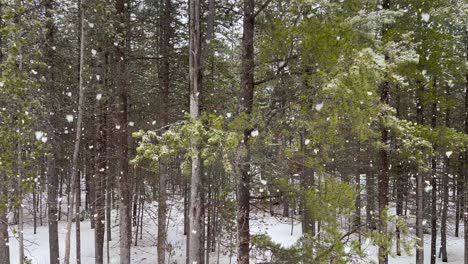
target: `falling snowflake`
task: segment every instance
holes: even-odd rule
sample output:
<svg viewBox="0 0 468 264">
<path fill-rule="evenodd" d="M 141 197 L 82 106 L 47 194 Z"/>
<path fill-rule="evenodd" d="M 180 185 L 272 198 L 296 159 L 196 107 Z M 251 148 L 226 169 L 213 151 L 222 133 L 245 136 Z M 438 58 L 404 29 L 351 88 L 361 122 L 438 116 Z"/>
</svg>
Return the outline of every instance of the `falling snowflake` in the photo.
<svg viewBox="0 0 468 264">
<path fill-rule="evenodd" d="M 259 131 L 257 129 L 253 131 L 252 130 L 251 135 L 253 137 L 257 137 L 259 135 Z"/>
<path fill-rule="evenodd" d="M 102 99 L 102 94 L 100 93 L 99 92 L 96 96 L 96 100 L 98 100 L 98 101 Z"/>
<path fill-rule="evenodd" d="M 41 140 L 44 134 L 42 131 L 36 131 L 35 134 L 35 136 L 37 140 Z"/>
<path fill-rule="evenodd" d="M 70 115 L 66 115 L 66 120 L 71 123 L 71 121 L 72 123 L 74 119 L 73 115 L 69 114 Z"/>
<path fill-rule="evenodd" d="M 426 13 L 422 13 L 421 18 L 424 22 L 429 22 L 430 18 L 430 14 Z"/>
<path fill-rule="evenodd" d="M 322 107 L 323 109 L 324 103 L 320 103 L 316 105 L 315 108 L 317 111 L 321 111 Z"/>
</svg>

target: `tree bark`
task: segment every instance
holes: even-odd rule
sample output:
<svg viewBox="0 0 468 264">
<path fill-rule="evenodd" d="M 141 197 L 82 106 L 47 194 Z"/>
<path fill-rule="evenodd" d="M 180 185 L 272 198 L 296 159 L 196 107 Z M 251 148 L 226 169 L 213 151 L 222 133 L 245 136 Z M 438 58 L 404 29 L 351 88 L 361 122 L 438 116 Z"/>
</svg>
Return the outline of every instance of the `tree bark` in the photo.
<svg viewBox="0 0 468 264">
<path fill-rule="evenodd" d="M 95 188 L 94 215 L 92 216 L 95 220 L 95 264 L 103 264 L 104 260 L 103 249 L 104 245 L 105 223 L 105 181 L 109 168 L 106 166 L 107 152 L 106 140 L 107 136 L 107 129 L 105 109 L 105 103 L 100 100 L 96 100 L 96 118 L 95 120 L 96 124 L 95 137 L 95 145 L 94 168 L 95 176 L 93 179 Z M 102 87 L 102 83 L 97 84 Z"/>
<path fill-rule="evenodd" d="M 449 183 L 450 161 L 450 155 L 447 154 L 445 158 L 445 172 L 443 176 L 443 181 L 442 185 L 443 187 L 443 205 L 442 209 L 441 228 L 441 244 L 442 262 L 448 262 L 447 245 L 447 223 L 449 200 Z M 450 127 L 450 109 L 451 108 L 447 107 L 446 112 L 445 126 L 448 128 Z M 445 95 L 448 101 L 450 94 L 450 90 L 448 86 L 447 86 Z"/>
<path fill-rule="evenodd" d="M 49 142 L 47 158 L 47 199 L 49 244 L 50 264 L 59 264 L 58 220 L 58 204 L 57 195 L 59 184 L 59 178 L 56 170 L 57 146 L 54 128 L 57 122 L 56 114 L 54 115 L 49 115 L 49 123 L 48 136 Z M 47 20 L 46 25 L 47 30 L 46 37 L 46 46 L 45 55 L 47 63 L 50 67 L 47 71 L 47 91 L 50 96 L 54 93 L 55 73 L 54 61 L 55 55 L 54 47 L 55 43 L 55 34 L 56 30 L 53 17 L 54 0 L 44 0 L 45 14 Z M 55 112 L 54 106 L 49 106 L 50 112 Z"/>
<path fill-rule="evenodd" d="M 466 73 L 465 78 L 465 134 L 468 134 L 468 73 Z M 463 174 L 464 180 L 464 188 L 465 194 L 468 193 L 468 151 L 465 151 L 463 155 L 464 155 L 464 176 Z M 468 228 L 464 228 L 464 264 L 468 264 Z M 464 227 L 468 227 L 468 196 L 464 194 L 464 213 L 463 215 Z M 467 59 L 468 61 L 468 46 L 465 42 L 465 48 Z M 468 39 L 468 32 L 466 32 L 467 37 Z"/>
<path fill-rule="evenodd" d="M 250 238 L 250 228 L 249 220 L 250 210 L 250 159 L 251 161 L 249 140 L 252 131 L 248 126 L 244 130 L 243 140 L 239 142 L 236 154 L 234 168 L 238 178 L 237 187 L 237 217 L 238 247 L 237 264 L 249 264 Z M 239 115 L 249 118 L 253 110 L 254 88 L 254 41 L 255 19 L 255 0 L 243 0 L 243 9 L 244 13 L 243 22 L 242 55 L 242 67 L 241 86 L 239 106 Z"/>
<path fill-rule="evenodd" d="M 168 105 L 167 98 L 169 97 L 170 87 L 170 62 L 171 42 L 172 0 L 161 0 L 162 14 L 160 48 L 161 58 L 159 62 L 159 81 L 161 88 L 161 110 L 160 108 L 161 123 L 163 126 L 167 125 L 169 121 L 168 114 Z M 159 185 L 158 208 L 158 221 L 157 254 L 158 264 L 165 264 L 166 260 L 166 248 L 167 240 L 166 242 L 167 200 L 167 192 L 166 187 L 168 167 L 168 163 L 164 161 L 160 163 Z"/>
<path fill-rule="evenodd" d="M 389 189 L 389 177 L 388 168 L 389 166 L 388 153 L 387 149 L 383 148 L 379 151 L 380 158 L 379 169 L 378 196 L 379 212 L 380 222 L 379 226 L 380 234 L 387 235 L 387 225 L 385 220 L 387 212 Z M 385 81 L 382 85 L 381 98 L 381 102 L 388 105 L 389 97 L 389 82 Z M 389 249 L 382 245 L 379 248 L 379 263 L 381 264 L 388 263 L 388 251 Z M 387 148 L 388 144 L 387 142 L 389 138 L 387 128 L 383 127 L 381 129 L 381 141 Z"/>
<path fill-rule="evenodd" d="M 80 177 L 80 173 L 81 172 L 77 171 L 76 188 L 75 190 L 76 194 L 76 199 L 75 203 L 76 207 L 75 228 L 76 232 L 75 234 L 76 240 L 75 239 L 76 251 L 76 263 L 79 264 L 81 263 L 81 224 L 80 226 L 81 219 L 80 210 L 81 196 Z"/>
<path fill-rule="evenodd" d="M 9 238 L 8 229 L 7 206 L 2 206 L 0 209 L 0 260 L 4 261 L 5 264 L 10 264 L 10 257 Z M 8 196 L 8 178 L 5 172 L 0 171 L 0 179 L 2 183 L 0 186 L 0 201 L 2 205 L 7 204 Z"/>
<path fill-rule="evenodd" d="M 118 173 L 120 177 L 120 201 L 119 205 L 120 229 L 120 264 L 129 264 L 131 257 L 130 253 L 131 239 L 131 182 L 129 176 L 128 151 L 128 116 L 129 88 L 127 62 L 127 54 L 128 16 L 128 4 L 126 0 L 115 0 L 116 19 L 115 28 L 116 29 L 114 62 L 115 70 L 115 80 L 117 96 L 117 120 L 116 128 L 117 150 L 119 154 L 119 163 L 120 169 Z"/>
<path fill-rule="evenodd" d="M 416 175 L 416 222 L 416 236 L 418 239 L 416 247 L 416 264 L 424 264 L 424 229 L 423 225 L 424 211 L 424 175 L 422 171 L 418 171 Z M 416 112 L 417 118 L 417 122 L 420 126 L 424 124 L 424 115 L 422 98 L 424 90 L 423 84 L 419 83 L 417 98 L 417 107 Z"/>
<path fill-rule="evenodd" d="M 379 150 L 379 173 L 378 190 L 379 222 L 379 228 L 380 234 L 386 236 L 387 234 L 387 230 L 386 217 L 388 204 L 389 186 L 389 165 L 388 150 L 387 150 L 389 137 L 388 133 L 388 129 L 382 125 L 381 129 L 381 142 L 385 147 Z M 380 98 L 382 104 L 388 104 L 389 102 L 390 84 L 388 80 L 385 80 L 381 85 L 381 100 Z M 382 245 L 379 248 L 379 263 L 384 264 L 388 263 L 388 256 L 389 250 L 386 246 Z M 384 0 L 382 5 L 384 10 L 390 10 L 390 0 Z M 390 25 L 383 25 L 382 35 L 384 39 L 389 29 Z M 388 56 L 386 55 L 385 59 L 388 60 Z"/>
<path fill-rule="evenodd" d="M 367 225 L 369 230 L 375 230 L 376 228 L 375 214 L 376 210 L 376 205 L 375 201 L 377 200 L 376 197 L 376 180 L 375 178 L 373 166 L 370 166 L 367 168 L 366 183 L 366 218 Z M 370 164 L 374 164 L 373 160 L 369 160 Z"/>
<path fill-rule="evenodd" d="M 78 110 L 78 115 L 75 134 L 75 141 L 72 161 L 71 180 L 70 186 L 71 192 L 71 197 L 69 207 L 69 211 L 65 244 L 65 251 L 64 264 L 70 264 L 70 251 L 71 229 L 74 216 L 73 212 L 74 208 L 74 203 L 77 196 L 76 189 L 78 173 L 78 163 L 82 129 L 83 112 L 84 102 L 84 63 L 85 41 L 85 0 L 79 0 L 80 16 L 80 51 L 79 74 L 79 87 Z M 80 221 L 79 216 L 79 212 L 76 212 L 76 222 Z"/>
<path fill-rule="evenodd" d="M 432 157 L 431 162 L 432 171 L 431 180 L 431 189 L 432 187 L 431 194 L 431 264 L 436 264 L 437 251 L 436 247 L 437 239 L 437 162 L 436 157 Z M 431 127 L 435 128 L 437 125 L 437 103 L 435 100 L 432 105 L 432 110 Z M 435 150 L 438 146 L 433 146 Z"/>
<path fill-rule="evenodd" d="M 188 217 L 189 217 L 188 263 L 202 263 L 204 259 L 200 251 L 201 247 L 200 240 L 202 236 L 203 225 L 202 182 L 202 178 L 201 169 L 202 163 L 200 154 L 198 153 L 199 149 L 197 142 L 191 142 L 191 148 L 195 154 L 192 157 L 191 185 Z M 200 119 L 201 106 L 202 80 L 201 48 L 200 15 L 200 11 L 201 5 L 199 0 L 190 0 L 190 43 L 189 51 L 190 87 L 190 118 L 195 121 Z"/>
</svg>

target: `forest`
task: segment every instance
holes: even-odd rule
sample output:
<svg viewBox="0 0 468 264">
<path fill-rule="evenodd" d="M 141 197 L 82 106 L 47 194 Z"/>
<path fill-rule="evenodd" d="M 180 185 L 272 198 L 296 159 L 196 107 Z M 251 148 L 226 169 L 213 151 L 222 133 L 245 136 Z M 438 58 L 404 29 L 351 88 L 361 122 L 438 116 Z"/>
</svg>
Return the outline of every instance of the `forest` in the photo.
<svg viewBox="0 0 468 264">
<path fill-rule="evenodd" d="M 0 0 L 0 264 L 102 264 L 107 263 L 134 264 L 317 264 L 376 263 L 381 264 L 468 263 L 468 173 L 468 0 Z"/>
</svg>

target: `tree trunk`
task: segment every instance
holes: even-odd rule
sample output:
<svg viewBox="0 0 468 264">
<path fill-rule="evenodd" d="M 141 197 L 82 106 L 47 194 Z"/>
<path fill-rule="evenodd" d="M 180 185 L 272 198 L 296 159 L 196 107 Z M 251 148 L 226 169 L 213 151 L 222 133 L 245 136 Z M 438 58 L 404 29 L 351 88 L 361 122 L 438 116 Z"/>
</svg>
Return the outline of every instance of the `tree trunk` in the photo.
<svg viewBox="0 0 468 264">
<path fill-rule="evenodd" d="M 80 177 L 80 173 L 81 172 L 77 171 L 76 190 L 75 188 L 76 196 L 76 215 L 75 220 L 76 234 L 76 239 L 75 243 L 76 247 L 76 263 L 79 264 L 81 263 L 81 232 L 80 225 L 81 219 L 80 210 L 81 196 Z"/>
<path fill-rule="evenodd" d="M 192 160 L 191 184 L 189 212 L 188 211 L 189 220 L 188 263 L 202 263 L 203 259 L 200 250 L 201 246 L 200 241 L 202 234 L 203 216 L 202 212 L 203 208 L 202 199 L 202 177 L 201 170 L 202 163 L 200 154 L 198 152 L 199 148 L 195 142 L 192 142 L 191 147 L 195 154 L 191 156 Z M 201 111 L 200 100 L 202 91 L 201 52 L 200 12 L 201 5 L 199 0 L 190 0 L 190 51 L 189 58 L 190 80 L 190 116 L 193 121 L 199 120 Z"/>
<path fill-rule="evenodd" d="M 366 220 L 369 230 L 375 230 L 376 228 L 375 213 L 376 209 L 375 201 L 377 200 L 375 191 L 376 189 L 375 177 L 373 169 L 373 166 L 369 166 L 367 170 L 366 181 Z M 374 164 L 372 160 L 369 160 L 370 164 Z"/>
<path fill-rule="evenodd" d="M 9 236 L 8 231 L 8 217 L 7 219 L 8 207 L 6 206 L 0 206 L 0 241 L 5 241 L 0 244 L 0 259 L 4 260 L 5 264 L 9 264 L 10 262 Z M 8 177 L 4 171 L 0 170 L 0 182 L 3 184 L 0 184 L 0 204 L 4 205 L 8 203 Z M 3 45 L 3 38 L 4 37 L 0 36 L 0 63 L 3 64 L 4 60 L 3 49 L 2 51 Z M 0 4 L 0 14 L 3 15 L 3 9 Z M 0 155 L 2 154 L 3 150 L 0 149 Z M 0 21 L 2 27 L 4 26 L 2 21 Z"/>
<path fill-rule="evenodd" d="M 112 181 L 113 177 L 112 176 L 114 171 L 110 157 L 111 151 L 111 134 L 112 130 L 111 125 L 110 114 L 107 108 L 105 117 L 106 119 L 105 124 L 106 122 L 106 156 L 105 160 L 106 170 L 106 196 L 105 200 L 106 204 L 106 227 L 105 225 L 106 231 L 106 251 L 107 263 L 110 263 L 110 242 L 112 238 L 111 232 L 112 230 L 111 222 L 112 200 L 112 196 L 111 194 L 113 190 L 112 187 Z M 108 53 L 105 57 L 106 62 L 106 66 L 108 66 Z M 107 71 L 106 74 L 106 82 L 108 77 Z M 105 87 L 109 87 L 107 84 L 107 82 Z"/>
<path fill-rule="evenodd" d="M 404 190 L 406 188 L 406 184 L 405 179 L 406 175 L 404 173 L 403 165 L 401 162 L 397 165 L 396 174 L 397 172 L 396 178 L 397 176 L 396 185 L 396 190 L 397 194 L 396 195 L 396 213 L 398 217 L 403 217 Z M 396 229 L 396 250 L 397 256 L 401 256 L 401 231 L 399 226 L 397 224 Z"/>
<path fill-rule="evenodd" d="M 32 196 L 33 194 L 33 199 L 32 204 L 33 202 L 33 232 L 36 236 L 37 232 L 37 218 L 38 204 L 37 205 L 38 198 L 37 200 L 38 193 L 38 187 L 36 182 L 34 185 Z M 39 173 L 36 175 L 40 175 Z"/>
<path fill-rule="evenodd" d="M 239 143 L 236 154 L 234 167 L 238 178 L 237 187 L 237 223 L 238 249 L 237 264 L 249 264 L 250 238 L 250 226 L 249 222 L 250 208 L 250 151 L 249 139 L 251 135 L 251 128 L 245 128 L 243 139 Z M 244 13 L 243 22 L 242 55 L 242 67 L 241 86 L 239 106 L 239 116 L 245 115 L 249 118 L 253 110 L 254 84 L 254 50 L 255 4 L 255 0 L 243 0 L 243 9 Z"/>
<path fill-rule="evenodd" d="M 303 234 L 308 234 L 314 237 L 315 233 L 315 223 L 312 217 L 312 213 L 309 208 L 307 204 L 307 194 L 310 189 L 313 185 L 314 179 L 314 171 L 307 164 L 307 159 L 309 156 L 309 152 L 306 143 L 308 132 L 304 129 L 302 134 L 301 145 L 303 154 L 302 167 L 301 183 L 302 191 L 304 192 L 301 196 L 301 204 L 302 226 Z"/>
<path fill-rule="evenodd" d="M 116 18 L 115 28 L 116 30 L 116 37 L 114 61 L 115 71 L 115 84 L 117 95 L 117 109 L 116 128 L 117 150 L 119 154 L 119 162 L 120 169 L 118 170 L 120 187 L 119 211 L 120 223 L 120 264 L 129 264 L 131 257 L 130 253 L 131 239 L 131 182 L 129 176 L 128 151 L 128 117 L 129 85 L 127 63 L 127 50 L 128 20 L 128 3 L 124 0 L 115 0 Z"/>
<path fill-rule="evenodd" d="M 437 251 L 436 247 L 437 239 L 437 162 L 436 157 L 432 157 L 431 162 L 432 169 L 431 182 L 431 189 L 432 187 L 431 194 L 431 264 L 436 264 Z M 434 129 L 437 124 L 437 103 L 435 100 L 432 105 L 432 112 L 431 125 Z M 433 147 L 436 149 L 436 146 Z"/>
<path fill-rule="evenodd" d="M 0 209 L 0 241 L 2 241 L 0 244 L 0 260 L 4 261 L 5 264 L 10 264 L 10 257 L 9 238 L 8 229 L 7 206 L 2 206 Z M 7 204 L 8 196 L 8 178 L 5 172 L 0 171 L 0 181 L 4 184 L 0 184 L 0 201 L 3 205 Z"/>
<path fill-rule="evenodd" d="M 423 171 L 419 170 L 416 175 L 416 209 L 416 236 L 418 239 L 416 247 L 416 264 L 424 264 L 424 229 L 423 225 L 424 211 L 424 176 Z M 417 122 L 420 126 L 424 124 L 424 115 L 422 98 L 424 90 L 423 84 L 419 84 L 418 90 L 416 116 L 417 114 Z"/>
<path fill-rule="evenodd" d="M 460 220 L 461 220 L 463 216 L 462 212 L 463 198 L 462 192 L 463 188 L 463 156 L 461 153 L 458 157 L 458 172 L 456 176 L 455 178 L 454 176 L 454 203 L 456 204 L 455 221 L 455 237 L 459 237 L 459 232 Z"/>
<path fill-rule="evenodd" d="M 73 212 L 74 207 L 76 187 L 77 183 L 78 171 L 78 163 L 81 139 L 82 127 L 83 114 L 84 98 L 84 63 L 85 41 L 85 5 L 84 0 L 79 0 L 80 18 L 80 51 L 79 74 L 79 81 L 78 116 L 77 120 L 75 140 L 72 163 L 71 179 L 70 180 L 71 197 L 69 207 L 70 212 L 68 216 L 67 230 L 65 242 L 65 251 L 64 264 L 70 264 L 70 248 L 71 232 L 72 222 L 74 217 Z M 79 212 L 75 212 L 77 213 L 76 218 L 77 224 L 79 220 Z M 78 196 L 77 192 L 76 196 Z"/>
<path fill-rule="evenodd" d="M 387 151 L 389 137 L 387 128 L 382 125 L 381 128 L 381 142 L 384 147 L 379 150 L 379 170 L 378 193 L 379 219 L 379 228 L 380 234 L 386 236 L 387 234 L 387 227 L 386 218 L 388 202 L 389 188 L 389 166 L 388 149 Z M 385 80 L 381 85 L 381 90 L 380 99 L 382 104 L 388 104 L 389 100 L 390 84 L 388 80 Z M 388 263 L 388 256 L 389 250 L 384 244 L 379 247 L 379 264 L 384 264 Z M 390 0 L 384 0 L 382 5 L 384 10 L 390 10 Z M 382 33 L 383 39 L 386 35 L 390 26 L 387 24 L 383 26 Z M 388 56 L 386 55 L 385 59 L 388 60 Z"/>
<path fill-rule="evenodd" d="M 382 148 L 379 152 L 380 152 L 379 174 L 378 193 L 379 193 L 378 198 L 380 223 L 379 226 L 380 234 L 387 235 L 387 227 L 386 218 L 388 202 L 389 188 L 389 178 L 388 167 L 389 169 L 388 153 L 386 148 Z M 388 105 L 389 97 L 389 82 L 385 81 L 382 85 L 381 90 L 381 102 Z M 388 263 L 388 254 L 389 249 L 382 245 L 379 248 L 379 263 L 381 264 Z M 387 128 L 383 127 L 381 129 L 381 141 L 387 148 L 388 144 L 387 142 L 389 138 Z"/>
<path fill-rule="evenodd" d="M 100 100 L 96 100 L 96 117 L 95 119 L 96 127 L 94 139 L 95 139 L 95 146 L 94 167 L 95 177 L 93 177 L 95 192 L 94 209 L 95 214 L 92 216 L 95 220 L 95 264 L 103 264 L 104 260 L 103 250 L 104 244 L 105 222 L 105 181 L 109 169 L 106 165 L 107 155 L 107 126 L 106 122 L 107 120 L 105 112 L 105 104 Z M 102 82 L 98 85 L 102 87 Z"/>
<path fill-rule="evenodd" d="M 441 244 L 442 262 L 448 262 L 447 247 L 447 220 L 449 201 L 449 183 L 450 161 L 450 156 L 448 153 L 445 158 L 445 172 L 443 176 L 443 184 L 442 182 L 443 190 L 443 203 L 441 223 Z M 446 116 L 445 125 L 448 129 L 450 126 L 450 109 L 448 106 L 446 110 Z M 445 95 L 448 101 L 450 94 L 450 90 L 448 86 L 447 86 Z"/>
<path fill-rule="evenodd" d="M 160 51 L 161 59 L 159 62 L 159 81 L 161 88 L 161 110 L 160 108 L 161 123 L 163 126 L 168 124 L 169 120 L 168 115 L 168 105 L 167 98 L 169 97 L 170 87 L 170 64 L 171 40 L 172 0 L 161 0 L 160 4 L 163 8 L 161 27 Z M 158 264 L 165 264 L 166 260 L 166 248 L 167 240 L 166 242 L 167 200 L 167 195 L 166 184 L 168 176 L 168 165 L 165 161 L 160 163 L 159 185 L 158 208 L 158 223 L 157 252 Z"/>
<path fill-rule="evenodd" d="M 47 160 L 47 199 L 49 244 L 50 264 L 58 264 L 59 262 L 58 222 L 58 205 L 57 194 L 59 182 L 57 171 L 56 172 L 57 144 L 55 138 L 55 132 L 53 128 L 57 121 L 56 115 L 49 115 L 50 128 L 48 131 L 49 142 Z M 54 71 L 55 69 L 54 64 L 55 52 L 53 48 L 55 44 L 55 33 L 56 29 L 54 24 L 53 15 L 54 12 L 53 7 L 55 3 L 54 0 L 45 0 L 44 3 L 46 18 L 47 19 L 46 26 L 47 30 L 46 37 L 46 57 L 47 63 L 50 67 L 47 72 L 48 85 L 47 89 L 50 96 L 54 93 L 55 74 Z M 50 112 L 55 112 L 56 109 L 50 106 Z"/>
<path fill-rule="evenodd" d="M 464 194 L 464 212 L 463 216 L 464 226 L 464 264 L 468 264 L 468 227 L 468 212 L 468 196 Z M 468 134 L 468 72 L 465 76 L 465 134 Z M 463 176 L 464 178 L 464 188 L 465 194 L 468 193 L 468 151 L 464 151 L 464 174 Z M 464 44 L 466 45 L 465 49 L 467 56 L 468 61 L 468 44 Z"/>
</svg>

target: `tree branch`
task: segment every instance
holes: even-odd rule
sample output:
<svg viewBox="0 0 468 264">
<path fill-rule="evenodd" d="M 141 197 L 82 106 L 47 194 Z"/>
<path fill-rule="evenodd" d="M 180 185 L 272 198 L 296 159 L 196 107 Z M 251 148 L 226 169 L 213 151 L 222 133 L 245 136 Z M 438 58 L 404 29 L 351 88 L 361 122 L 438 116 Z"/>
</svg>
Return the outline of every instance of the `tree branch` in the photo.
<svg viewBox="0 0 468 264">
<path fill-rule="evenodd" d="M 258 16 L 270 3 L 271 2 L 273 1 L 271 0 L 266 0 L 264 4 L 256 11 L 258 12 L 255 12 L 254 17 L 254 18 Z"/>
</svg>

